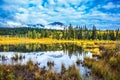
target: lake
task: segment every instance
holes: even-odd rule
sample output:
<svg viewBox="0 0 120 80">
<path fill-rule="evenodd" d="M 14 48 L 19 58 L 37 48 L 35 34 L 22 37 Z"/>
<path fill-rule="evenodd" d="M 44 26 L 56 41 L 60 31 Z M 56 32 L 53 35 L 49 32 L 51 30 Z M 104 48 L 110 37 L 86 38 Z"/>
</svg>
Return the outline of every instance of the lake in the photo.
<svg viewBox="0 0 120 80">
<path fill-rule="evenodd" d="M 68 67 L 74 64 L 79 71 L 80 69 L 80 73 L 83 79 L 84 79 L 88 78 L 92 80 L 92 76 L 91 76 L 88 74 L 91 70 L 87 68 L 84 64 L 84 58 L 87 57 L 92 58 L 92 53 L 88 52 L 84 52 L 84 49 L 80 46 L 78 46 L 74 44 L 69 44 L 69 43 L 67 44 L 51 44 L 47 45 L 43 44 L 27 44 L 11 45 L 0 45 L 0 64 L 8 64 L 6 65 L 11 64 L 25 64 L 30 60 L 37 64 L 38 66 L 42 68 L 49 69 L 48 62 L 51 61 L 49 62 L 54 62 L 54 66 L 52 66 L 52 70 L 58 72 L 56 73 L 60 73 L 61 71 L 61 67 L 63 63 L 66 68 L 66 69 L 70 68 Z M 22 56 L 22 59 L 14 60 L 13 61 L 13 57 L 15 57 L 16 56 Z M 80 64 L 76 64 L 77 60 L 80 60 Z"/>
</svg>

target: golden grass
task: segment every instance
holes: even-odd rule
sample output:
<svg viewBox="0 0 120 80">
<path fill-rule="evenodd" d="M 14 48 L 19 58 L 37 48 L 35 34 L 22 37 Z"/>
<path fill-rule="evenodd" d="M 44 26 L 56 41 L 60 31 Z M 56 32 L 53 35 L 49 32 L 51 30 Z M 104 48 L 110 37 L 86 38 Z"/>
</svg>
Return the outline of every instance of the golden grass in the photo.
<svg viewBox="0 0 120 80">
<path fill-rule="evenodd" d="M 40 44 L 58 44 L 69 43 L 73 43 L 77 45 L 77 46 L 81 46 L 84 50 L 84 51 L 89 52 L 91 52 L 95 55 L 99 55 L 99 46 L 102 45 L 109 45 L 114 44 L 120 42 L 118 41 L 104 40 L 60 40 L 49 38 L 34 39 L 26 38 L 22 38 L 8 37 L 10 38 L 4 37 L 0 37 L 0 45 L 4 45 L 8 44 L 12 45 L 21 44 L 33 44 L 31 43 Z"/>
<path fill-rule="evenodd" d="M 81 46 L 82 45 L 84 47 L 88 46 L 92 47 L 90 46 L 97 47 L 99 47 L 95 44 L 113 44 L 116 42 L 114 41 L 106 40 L 108 41 L 103 40 L 99 41 L 101 40 L 60 40 L 48 38 L 35 39 L 23 38 L 16 38 L 12 37 L 10 38 L 0 37 L 0 44 L 23 44 L 27 43 L 25 44 L 29 43 L 33 43 L 46 44 L 62 43 L 74 43 Z"/>
</svg>

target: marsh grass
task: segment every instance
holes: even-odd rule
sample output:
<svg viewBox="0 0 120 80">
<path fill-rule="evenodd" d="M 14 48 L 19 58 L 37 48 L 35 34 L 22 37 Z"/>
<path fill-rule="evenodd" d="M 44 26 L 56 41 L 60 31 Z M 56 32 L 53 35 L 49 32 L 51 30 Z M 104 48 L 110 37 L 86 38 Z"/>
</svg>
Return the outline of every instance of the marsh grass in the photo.
<svg viewBox="0 0 120 80">
<path fill-rule="evenodd" d="M 119 44 L 110 45 L 100 46 L 101 58 L 97 61 L 89 58 L 85 58 L 85 65 L 89 67 L 90 69 L 91 67 L 92 72 L 93 76 L 94 74 L 96 78 L 97 76 L 97 79 L 108 80 L 119 80 L 120 76 L 119 73 L 120 75 L 120 44 L 118 43 Z"/>
<path fill-rule="evenodd" d="M 80 74 L 79 70 L 76 69 L 75 65 L 69 66 L 68 71 L 62 63 L 62 69 L 61 73 L 62 77 L 61 75 L 61 80 L 67 80 L 65 79 L 70 80 L 82 80 L 82 78 Z"/>
<path fill-rule="evenodd" d="M 25 56 L 16 54 L 15 55 L 11 57 L 12 61 L 16 61 L 25 59 Z"/>
<path fill-rule="evenodd" d="M 53 69 L 52 68 L 54 65 L 54 61 L 49 61 L 48 60 L 47 65 L 49 68 L 49 69 Z"/>
<path fill-rule="evenodd" d="M 79 65 L 82 63 L 80 59 L 77 59 L 76 64 Z"/>
<path fill-rule="evenodd" d="M 70 66 L 69 69 L 66 69 L 64 65 L 60 66 L 62 67 L 62 71 L 61 74 L 54 72 L 56 71 L 51 71 L 50 69 L 46 70 L 38 67 L 36 64 L 31 61 L 28 61 L 30 62 L 26 62 L 28 63 L 24 65 L 17 64 L 13 65 L 7 65 L 1 64 L 0 67 L 0 80 L 82 80 L 81 77 L 79 70 L 76 69 L 75 65 Z"/>
<path fill-rule="evenodd" d="M 7 57 L 4 55 L 1 56 L 2 61 L 5 61 Z"/>
</svg>

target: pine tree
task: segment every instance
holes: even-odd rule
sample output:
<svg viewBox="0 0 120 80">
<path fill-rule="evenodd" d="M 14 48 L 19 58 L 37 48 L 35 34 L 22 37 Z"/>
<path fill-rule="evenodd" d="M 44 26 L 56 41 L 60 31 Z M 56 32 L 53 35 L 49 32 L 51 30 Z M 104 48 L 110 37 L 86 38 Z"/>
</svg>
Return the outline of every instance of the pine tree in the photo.
<svg viewBox="0 0 120 80">
<path fill-rule="evenodd" d="M 116 40 L 120 39 L 119 38 L 119 29 L 117 29 L 116 32 Z"/>
<path fill-rule="evenodd" d="M 96 32 L 96 28 L 93 24 L 92 35 L 92 37 L 91 37 L 93 40 L 96 39 L 96 34 L 97 36 Z"/>
<path fill-rule="evenodd" d="M 37 38 L 36 30 L 33 30 L 32 37 L 33 39 Z"/>
</svg>

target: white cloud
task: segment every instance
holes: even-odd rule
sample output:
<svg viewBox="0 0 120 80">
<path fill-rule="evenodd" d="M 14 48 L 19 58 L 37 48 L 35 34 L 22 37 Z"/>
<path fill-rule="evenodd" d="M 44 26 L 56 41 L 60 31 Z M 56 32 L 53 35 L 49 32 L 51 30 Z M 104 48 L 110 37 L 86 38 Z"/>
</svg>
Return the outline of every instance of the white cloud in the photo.
<svg viewBox="0 0 120 80">
<path fill-rule="evenodd" d="M 18 9 L 19 12 L 28 13 L 28 10 L 24 8 L 21 7 L 19 8 Z"/>
<path fill-rule="evenodd" d="M 89 8 L 87 6 L 83 5 L 78 8 L 79 11 L 83 11 L 87 8 Z"/>
<path fill-rule="evenodd" d="M 85 7 L 86 6 L 81 6 L 81 10 L 79 7 L 79 12 L 78 12 L 71 7 L 70 5 L 71 3 L 75 5 L 76 5 L 82 2 L 83 1 L 73 0 L 57 0 L 57 2 L 56 2 L 53 0 L 48 0 L 49 4 L 47 8 L 42 6 L 41 3 L 42 5 L 42 0 L 28 0 L 20 1 L 16 0 L 12 0 L 10 1 L 12 2 L 7 2 L 7 0 L 5 1 L 8 3 L 9 3 L 9 7 L 7 7 L 8 9 L 6 10 L 11 10 L 12 12 L 11 8 L 12 9 L 16 10 L 16 12 L 14 16 L 15 20 L 22 23 L 36 23 L 40 22 L 45 24 L 48 23 L 52 22 L 53 21 L 60 21 L 65 23 L 69 22 L 72 22 L 74 18 L 76 20 L 77 18 L 81 18 L 81 16 L 84 12 L 83 11 Z M 34 7 L 25 7 L 29 4 L 31 4 L 29 3 L 36 4 L 36 6 Z M 20 7 L 20 3 L 21 4 L 25 4 L 25 6 L 21 6 Z M 56 12 L 53 10 L 56 10 L 60 12 Z M 65 8 L 63 7 L 64 5 L 65 7 Z M 18 4 L 19 4 L 19 5 L 16 5 Z M 66 21 L 67 19 L 67 22 Z"/>
<path fill-rule="evenodd" d="M 94 0 L 55 0 L 46 0 L 49 2 L 46 5 L 46 7 L 42 6 L 42 2 L 46 1 L 44 0 L 13 0 L 7 1 L 9 0 L 4 0 L 6 4 L 5 3 L 2 7 L 4 10 L 9 12 L 11 14 L 8 14 L 9 16 L 12 15 L 13 19 L 10 20 L 16 23 L 16 22 L 23 23 L 27 24 L 32 23 L 34 24 L 35 23 L 47 24 L 52 22 L 59 21 L 64 23 L 67 24 L 71 23 L 75 25 L 88 24 L 98 24 L 104 22 L 109 24 L 110 23 L 118 23 L 120 24 L 118 21 L 120 21 L 120 14 L 113 14 L 114 12 L 110 14 L 110 13 L 103 12 L 97 9 L 102 8 L 108 9 L 107 10 L 116 8 L 120 8 L 120 5 L 116 4 L 114 4 L 111 2 L 105 5 L 103 4 L 95 5 L 97 3 L 93 3 Z M 29 7 L 29 4 L 32 4 L 36 6 Z M 90 8 L 92 7 L 88 6 L 91 5 L 95 7 Z M 88 2 L 90 2 L 89 4 L 85 4 Z M 10 24 L 11 24 L 11 22 L 7 22 Z M 4 18 L 4 20 L 8 20 L 6 19 Z M 102 2 L 104 3 L 104 1 Z M 71 5 L 72 3 L 72 7 Z"/>
<path fill-rule="evenodd" d="M 7 21 L 7 25 L 12 26 L 20 26 L 21 24 L 21 23 L 9 21 Z"/>
<path fill-rule="evenodd" d="M 107 3 L 109 4 L 103 6 L 103 8 L 108 9 L 112 9 L 118 7 L 116 5 L 111 2 Z"/>
<path fill-rule="evenodd" d="M 40 23 L 46 25 L 49 23 L 44 19 L 39 19 L 41 18 L 37 19 L 37 21 L 35 18 L 35 23 Z"/>
<path fill-rule="evenodd" d="M 26 13 L 20 14 L 21 13 L 16 13 L 16 15 L 14 16 L 16 20 L 17 21 L 23 23 L 28 22 L 29 16 L 30 15 Z"/>
</svg>

